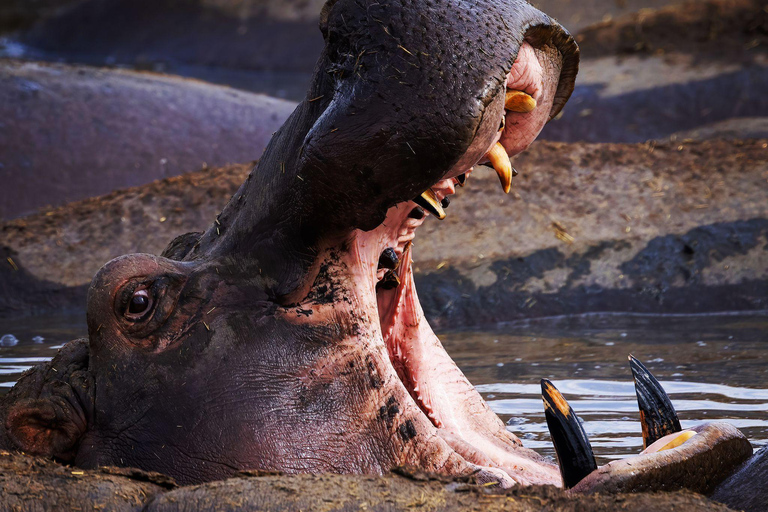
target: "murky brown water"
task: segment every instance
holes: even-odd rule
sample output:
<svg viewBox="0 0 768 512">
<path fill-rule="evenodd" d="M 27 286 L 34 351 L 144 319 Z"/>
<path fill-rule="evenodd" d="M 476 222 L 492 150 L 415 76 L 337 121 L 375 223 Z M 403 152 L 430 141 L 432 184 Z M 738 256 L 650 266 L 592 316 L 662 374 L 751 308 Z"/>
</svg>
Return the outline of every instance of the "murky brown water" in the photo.
<svg viewBox="0 0 768 512">
<path fill-rule="evenodd" d="M 600 315 L 519 322 L 491 330 L 442 333 L 441 338 L 449 352 L 512 431 L 521 437 L 526 445 L 548 455 L 554 455 L 544 419 L 539 380 L 544 377 L 551 379 L 582 418 L 600 464 L 610 459 L 637 453 L 643 448 L 632 379 L 627 360 L 630 353 L 641 359 L 663 384 L 677 409 L 684 427 L 708 420 L 725 420 L 740 428 L 757 447 L 768 443 L 768 315 L 679 316 L 662 317 L 619 315 Z M 79 315 L 0 321 L 0 362 L 0 386 L 8 389 L 24 370 L 51 357 L 61 344 L 85 334 L 84 318 Z"/>
</svg>

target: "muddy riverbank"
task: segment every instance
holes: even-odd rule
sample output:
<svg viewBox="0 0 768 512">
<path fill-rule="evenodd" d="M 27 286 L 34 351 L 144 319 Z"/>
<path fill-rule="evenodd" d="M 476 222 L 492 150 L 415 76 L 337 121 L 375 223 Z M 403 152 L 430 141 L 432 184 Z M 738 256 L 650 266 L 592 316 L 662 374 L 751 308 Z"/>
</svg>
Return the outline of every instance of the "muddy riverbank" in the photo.
<svg viewBox="0 0 768 512">
<path fill-rule="evenodd" d="M 545 139 L 564 141 L 640 142 L 652 139 L 681 140 L 688 137 L 766 137 L 765 120 L 768 115 L 768 103 L 761 91 L 768 89 L 768 14 L 760 0 L 709 0 L 702 2 L 690 1 L 653 10 L 643 10 L 585 28 L 576 36 L 582 51 L 582 62 L 575 92 L 559 119 L 547 126 L 540 136 Z"/>
<path fill-rule="evenodd" d="M 537 142 L 514 162 L 522 174 L 514 180 L 512 194 L 504 197 L 492 172 L 479 167 L 451 204 L 446 221 L 428 220 L 417 234 L 414 253 L 419 295 L 431 321 L 441 328 L 481 325 L 525 317 L 604 311 L 659 313 L 768 309 L 768 204 L 765 200 L 768 183 L 768 140 L 698 142 L 646 144 L 573 144 Z M 113 257 L 132 252 L 160 253 L 172 238 L 184 232 L 204 230 L 246 176 L 252 164 L 209 169 L 94 198 L 1 224 L 0 315 L 9 316 L 83 307 L 86 286 L 99 267 Z"/>
<path fill-rule="evenodd" d="M 649 510 L 677 512 L 726 511 L 730 509 L 693 493 L 601 494 L 573 496 L 553 487 L 524 487 L 503 492 L 476 486 L 467 481 L 443 480 L 408 471 L 402 471 L 383 476 L 345 475 L 284 475 L 254 472 L 235 478 L 194 486 L 179 487 L 170 479 L 162 475 L 128 468 L 104 468 L 97 470 L 81 470 L 38 458 L 0 452 L 0 489 L 4 497 L 4 505 L 10 510 L 77 510 L 84 503 L 92 503 L 98 508 L 119 511 L 208 511 L 221 511 L 249 509 L 285 511 L 313 510 L 344 511 L 360 510 L 389 511 L 422 509 L 436 511 L 480 510 L 529 511 L 537 510 L 568 511 L 644 511 Z"/>
</svg>

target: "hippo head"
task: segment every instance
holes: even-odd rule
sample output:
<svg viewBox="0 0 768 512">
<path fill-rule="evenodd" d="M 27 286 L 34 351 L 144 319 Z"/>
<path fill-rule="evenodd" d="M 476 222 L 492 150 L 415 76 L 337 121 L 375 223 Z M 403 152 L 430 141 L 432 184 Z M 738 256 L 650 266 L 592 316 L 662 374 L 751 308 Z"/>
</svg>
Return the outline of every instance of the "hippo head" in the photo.
<svg viewBox="0 0 768 512">
<path fill-rule="evenodd" d="M 430 215 L 441 219 L 455 186 L 463 184 L 476 163 L 491 162 L 507 192 L 513 173 L 508 157 L 525 149 L 563 106 L 573 90 L 579 51 L 572 37 L 554 21 L 522 0 L 397 0 L 387 1 L 331 0 L 323 10 L 320 24 L 326 43 L 307 96 L 274 137 L 255 169 L 207 231 L 178 237 L 160 257 L 136 253 L 107 263 L 92 282 L 88 302 L 89 340 L 76 372 L 63 365 L 56 384 L 34 401 L 19 402 L 8 415 L 9 435 L 25 450 L 59 457 L 83 467 L 118 464 L 168 473 L 184 484 L 222 478 L 245 469 L 303 472 L 382 473 L 397 465 L 414 465 L 428 471 L 458 475 L 475 474 L 483 482 L 562 485 L 558 466 L 527 449 L 504 426 L 451 360 L 424 318 L 414 285 L 410 249 L 415 229 Z M 674 472 L 693 456 L 681 448 L 664 452 L 667 473 L 658 473 L 660 456 L 648 453 L 636 470 L 681 488 L 688 478 Z M 625 484 L 629 479 L 623 472 L 602 468 L 588 478 Z M 584 446 L 558 444 L 565 476 L 572 474 L 567 457 Z M 708 454 L 726 434 L 701 438 L 696 454 Z"/>
</svg>

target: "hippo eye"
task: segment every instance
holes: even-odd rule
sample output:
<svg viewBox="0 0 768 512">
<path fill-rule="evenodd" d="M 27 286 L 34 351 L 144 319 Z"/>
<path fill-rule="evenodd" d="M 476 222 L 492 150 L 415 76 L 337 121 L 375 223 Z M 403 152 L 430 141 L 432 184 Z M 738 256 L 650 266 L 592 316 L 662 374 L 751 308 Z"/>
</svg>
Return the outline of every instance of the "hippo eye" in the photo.
<svg viewBox="0 0 768 512">
<path fill-rule="evenodd" d="M 151 310 L 153 303 L 152 296 L 147 288 L 141 288 L 134 291 L 128 303 L 125 315 L 129 320 L 140 320 L 147 312 Z"/>
<path fill-rule="evenodd" d="M 156 331 L 166 322 L 173 312 L 187 278 L 185 274 L 167 273 L 145 276 L 139 276 L 126 282 L 115 291 L 113 311 L 121 330 L 132 339 L 140 343 L 145 343 L 143 339 Z"/>
</svg>

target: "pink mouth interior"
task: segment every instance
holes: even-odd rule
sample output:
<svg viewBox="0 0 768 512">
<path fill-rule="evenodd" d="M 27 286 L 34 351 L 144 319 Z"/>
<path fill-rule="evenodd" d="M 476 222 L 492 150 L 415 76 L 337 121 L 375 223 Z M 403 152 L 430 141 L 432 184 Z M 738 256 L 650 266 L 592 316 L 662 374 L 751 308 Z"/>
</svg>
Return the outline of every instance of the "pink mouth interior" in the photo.
<svg viewBox="0 0 768 512">
<path fill-rule="evenodd" d="M 468 462 L 497 471 L 507 483 L 560 485 L 560 476 L 555 465 L 522 446 L 519 440 L 492 411 L 449 356 L 427 322 L 417 296 L 411 266 L 411 245 L 416 229 L 426 220 L 410 218 L 409 214 L 417 205 L 411 201 L 391 207 L 385 221 L 374 231 L 356 234 L 358 250 L 362 253 L 370 253 L 359 261 L 376 262 L 382 251 L 389 247 L 393 248 L 399 259 L 397 270 L 401 284 L 392 289 L 377 288 L 376 295 L 382 336 L 395 371 L 417 405 L 436 428 L 439 436 Z M 490 148 L 500 140 L 510 156 L 528 147 L 548 120 L 557 82 L 546 81 L 534 49 L 526 43 L 521 49 L 514 66 L 507 78 L 509 88 L 525 91 L 537 100 L 539 106 L 530 113 L 504 112 L 506 126 L 488 142 L 476 141 Z M 456 180 L 452 177 L 438 182 L 432 188 L 439 201 L 455 193 Z M 387 270 L 370 269 L 360 274 L 376 276 L 376 281 L 369 284 L 374 288 Z M 469 175 L 472 167 L 462 170 Z"/>
<path fill-rule="evenodd" d="M 382 335 L 393 368 L 417 405 L 437 429 L 438 434 L 460 455 L 469 462 L 481 467 L 500 470 L 508 483 L 561 485 L 557 467 L 524 447 L 519 440 L 490 409 L 486 403 L 449 356 L 428 323 L 419 302 L 412 273 L 410 241 L 414 238 L 415 229 L 425 221 L 409 218 L 407 214 L 417 206 L 413 203 L 405 203 L 394 207 L 381 227 L 399 226 L 391 231 L 396 237 L 392 242 L 399 259 L 398 271 L 401 284 L 390 290 L 378 289 L 376 295 Z M 438 183 L 432 188 L 440 199 L 455 192 L 453 178 Z"/>
</svg>

